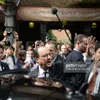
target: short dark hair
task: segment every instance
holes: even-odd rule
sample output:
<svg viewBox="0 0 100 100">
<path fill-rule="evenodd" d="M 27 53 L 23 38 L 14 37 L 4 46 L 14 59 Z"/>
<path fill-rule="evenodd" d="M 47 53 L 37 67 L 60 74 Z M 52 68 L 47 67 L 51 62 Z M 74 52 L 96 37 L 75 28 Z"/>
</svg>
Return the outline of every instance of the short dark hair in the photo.
<svg viewBox="0 0 100 100">
<path fill-rule="evenodd" d="M 9 46 L 5 46 L 6 51 L 8 48 L 13 50 L 14 52 L 15 48 L 11 45 Z"/>
<path fill-rule="evenodd" d="M 26 50 L 20 50 L 19 52 L 19 56 L 26 55 Z"/>
<path fill-rule="evenodd" d="M 57 49 L 57 43 L 55 41 L 51 40 L 51 41 L 46 42 L 45 46 L 47 44 L 54 45 L 55 49 Z"/>
<path fill-rule="evenodd" d="M 96 52 L 100 47 L 100 42 L 97 42 L 95 45 L 95 47 L 94 51 Z"/>
<path fill-rule="evenodd" d="M 34 51 L 34 57 L 37 58 L 39 57 L 39 51 L 38 53 L 39 48 L 44 47 L 46 46 L 40 46 L 35 50 Z"/>
<path fill-rule="evenodd" d="M 82 34 L 77 34 L 79 35 L 75 36 L 74 40 L 74 44 L 78 43 L 76 42 L 78 41 L 82 42 L 83 40 L 83 38 L 87 38 L 87 36 Z"/>
</svg>

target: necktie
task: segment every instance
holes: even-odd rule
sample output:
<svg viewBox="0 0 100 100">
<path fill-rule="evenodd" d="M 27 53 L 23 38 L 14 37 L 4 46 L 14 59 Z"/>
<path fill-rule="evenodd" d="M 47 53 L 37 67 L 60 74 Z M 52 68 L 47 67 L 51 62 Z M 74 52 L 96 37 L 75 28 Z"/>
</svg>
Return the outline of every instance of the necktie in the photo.
<svg viewBox="0 0 100 100">
<path fill-rule="evenodd" d="M 45 71 L 44 74 L 45 78 L 49 77 L 49 73 Z"/>
<path fill-rule="evenodd" d="M 88 92 L 91 93 L 93 92 L 96 81 L 96 78 L 98 73 L 99 72 L 95 71 L 88 85 Z"/>
</svg>

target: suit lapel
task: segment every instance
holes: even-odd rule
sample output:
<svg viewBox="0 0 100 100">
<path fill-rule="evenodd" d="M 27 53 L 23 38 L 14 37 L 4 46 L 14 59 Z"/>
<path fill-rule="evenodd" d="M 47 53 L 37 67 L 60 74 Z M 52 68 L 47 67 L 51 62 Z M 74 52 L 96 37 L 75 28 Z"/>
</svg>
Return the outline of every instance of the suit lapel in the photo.
<svg viewBox="0 0 100 100">
<path fill-rule="evenodd" d="M 30 72 L 29 72 L 28 76 L 29 75 L 33 77 L 38 77 L 39 69 L 39 67 L 37 67 L 37 68 Z"/>
<path fill-rule="evenodd" d="M 1 68 L 4 72 L 5 68 L 2 62 L 0 62 Z"/>
<path fill-rule="evenodd" d="M 81 52 L 82 51 L 78 51 L 74 50 L 75 53 L 77 53 L 83 57 L 83 56 Z"/>
<path fill-rule="evenodd" d="M 54 77 L 55 76 L 54 73 L 54 67 L 52 66 L 49 70 L 49 75 L 50 77 Z"/>
</svg>

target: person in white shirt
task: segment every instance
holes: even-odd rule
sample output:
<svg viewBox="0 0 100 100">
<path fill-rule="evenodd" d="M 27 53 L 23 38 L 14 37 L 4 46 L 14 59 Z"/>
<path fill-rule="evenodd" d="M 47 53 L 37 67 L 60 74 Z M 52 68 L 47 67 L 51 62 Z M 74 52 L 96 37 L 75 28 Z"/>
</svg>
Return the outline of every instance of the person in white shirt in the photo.
<svg viewBox="0 0 100 100">
<path fill-rule="evenodd" d="M 87 71 L 86 76 L 86 81 L 88 85 L 87 94 L 88 92 L 88 97 L 91 98 L 99 98 L 100 96 L 100 92 L 99 94 L 100 88 L 100 42 L 99 42 L 97 43 L 96 43 L 94 51 L 95 51 L 93 58 L 94 61 L 90 64 L 89 69 L 91 69 Z M 91 85 L 91 81 L 93 77 L 93 76 L 95 73 L 96 72 L 97 72 L 96 79 L 95 77 L 96 81 L 92 82 L 94 83 L 94 86 L 91 87 L 93 87 L 93 91 L 91 91 L 90 86 L 91 88 L 90 83 Z M 94 100 L 98 100 L 100 99 L 96 99 Z"/>
<path fill-rule="evenodd" d="M 8 64 L 10 69 L 13 70 L 13 69 L 17 69 L 17 68 L 16 64 L 18 59 L 17 58 L 14 54 L 14 48 L 11 44 L 10 46 L 5 46 L 6 54 L 6 55 L 5 59 L 2 60 Z"/>
<path fill-rule="evenodd" d="M 4 49 L 3 45 L 0 44 L 0 71 L 6 71 L 10 70 L 8 64 L 2 61 L 2 59 L 4 55 Z"/>
<path fill-rule="evenodd" d="M 34 50 L 33 49 L 28 51 L 28 56 L 26 57 L 25 64 L 23 67 L 24 68 L 28 68 L 29 69 L 33 67 L 34 65 Z"/>
</svg>

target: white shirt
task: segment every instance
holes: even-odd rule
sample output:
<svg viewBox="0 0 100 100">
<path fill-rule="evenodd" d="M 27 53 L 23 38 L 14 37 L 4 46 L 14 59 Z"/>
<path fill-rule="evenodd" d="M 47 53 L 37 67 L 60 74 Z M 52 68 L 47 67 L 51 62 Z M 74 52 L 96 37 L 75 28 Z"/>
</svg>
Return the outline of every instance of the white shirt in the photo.
<svg viewBox="0 0 100 100">
<path fill-rule="evenodd" d="M 88 83 L 89 83 L 93 75 L 93 72 L 91 72 L 88 79 Z"/>
<path fill-rule="evenodd" d="M 44 75 L 45 71 L 45 70 L 43 70 L 39 65 L 39 69 L 38 78 L 39 78 L 45 77 L 45 73 Z M 49 77 L 49 74 L 47 74 L 46 77 Z M 46 71 L 47 73 L 48 71 L 49 70 Z"/>
<path fill-rule="evenodd" d="M 1 64 L 0 66 L 0 71 L 2 71 Z"/>
<path fill-rule="evenodd" d="M 89 83 L 95 71 L 96 68 L 95 65 L 90 73 L 88 80 L 88 84 Z"/>
<path fill-rule="evenodd" d="M 100 84 L 100 68 L 98 68 L 97 71 L 98 71 L 98 75 L 97 75 L 95 84 L 94 89 L 92 94 L 95 95 L 98 93 Z"/>
<path fill-rule="evenodd" d="M 28 67 L 30 68 L 34 66 L 33 62 L 34 64 L 34 57 L 33 59 L 29 57 L 27 57 L 25 61 L 25 63 L 29 62 L 29 63 L 33 64 Z"/>
<path fill-rule="evenodd" d="M 79 49 L 74 48 L 75 51 L 82 52 L 78 50 Z"/>
<path fill-rule="evenodd" d="M 30 70 L 30 72 L 34 71 L 35 69 L 39 67 L 39 64 L 38 63 L 34 64 L 34 65 Z"/>
<path fill-rule="evenodd" d="M 25 63 L 28 62 L 33 63 L 34 61 L 34 57 L 33 59 L 29 57 L 27 57 L 25 61 Z"/>
<path fill-rule="evenodd" d="M 17 59 L 14 55 L 15 62 L 15 66 L 14 64 L 11 56 L 9 56 L 2 61 L 6 63 L 7 63 L 11 71 L 13 69 L 17 69 L 16 62 L 17 64 Z"/>
<path fill-rule="evenodd" d="M 96 70 L 97 69 L 95 65 L 94 66 L 89 76 L 88 81 L 88 83 L 89 85 L 90 81 Z M 95 93 L 93 93 L 94 91 L 93 89 L 93 92 L 91 94 L 93 97 Z M 94 86 L 94 88 L 95 88 L 95 87 Z M 88 91 L 87 92 L 88 94 Z"/>
</svg>

